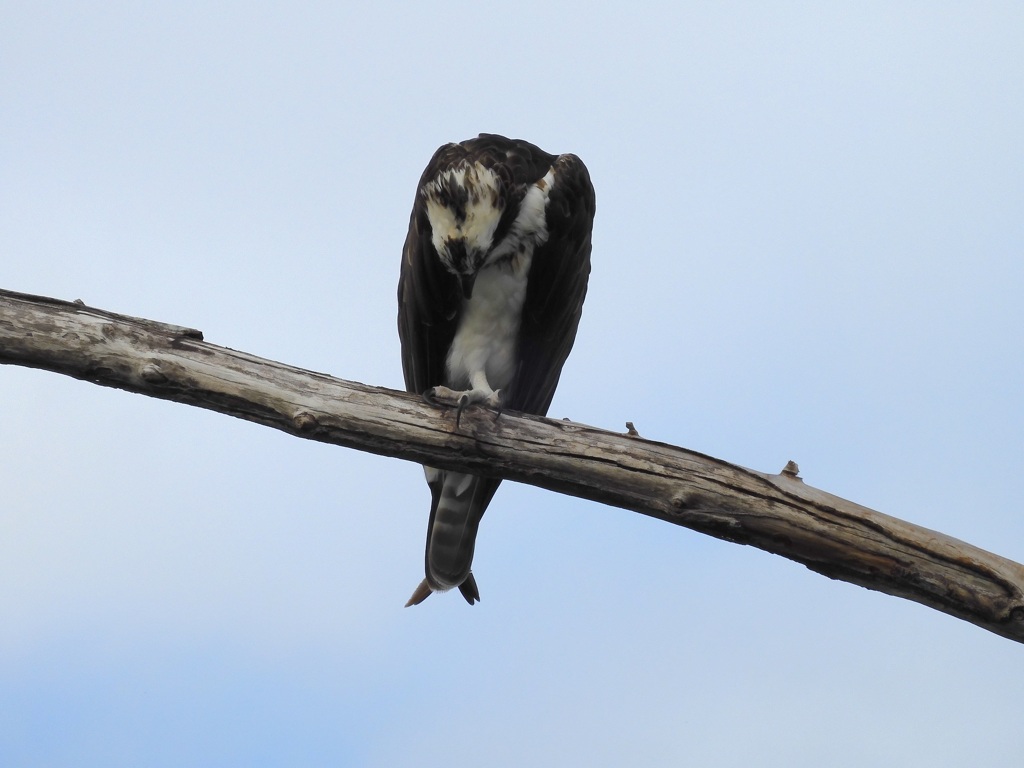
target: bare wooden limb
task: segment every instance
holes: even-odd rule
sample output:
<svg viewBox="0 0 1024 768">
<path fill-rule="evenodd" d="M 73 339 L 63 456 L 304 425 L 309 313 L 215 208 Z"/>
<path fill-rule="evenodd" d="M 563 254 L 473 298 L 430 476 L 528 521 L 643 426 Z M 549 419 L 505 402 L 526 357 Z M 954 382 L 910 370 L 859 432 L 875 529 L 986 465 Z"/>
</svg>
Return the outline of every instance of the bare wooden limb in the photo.
<svg viewBox="0 0 1024 768">
<path fill-rule="evenodd" d="M 294 435 L 445 468 L 503 477 L 639 512 L 726 540 L 749 545 L 795 560 L 822 574 L 925 604 L 1011 639 L 1024 643 L 1024 566 L 942 534 L 893 518 L 805 485 L 792 461 L 780 474 L 761 473 L 674 446 L 642 439 L 634 429 L 622 435 L 571 422 L 470 408 L 457 431 L 453 419 L 409 394 L 336 379 L 203 342 L 199 331 L 110 313 L 77 303 L 0 291 L 0 362 L 41 368 L 99 384 L 202 407 L 283 430 Z"/>
</svg>

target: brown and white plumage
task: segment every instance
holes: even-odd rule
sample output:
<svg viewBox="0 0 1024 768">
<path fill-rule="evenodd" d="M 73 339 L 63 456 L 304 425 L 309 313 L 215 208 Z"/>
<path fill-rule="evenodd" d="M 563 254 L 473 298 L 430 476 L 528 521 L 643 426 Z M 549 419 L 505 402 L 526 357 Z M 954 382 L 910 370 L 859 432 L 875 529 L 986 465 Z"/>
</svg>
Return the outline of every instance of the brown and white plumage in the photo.
<svg viewBox="0 0 1024 768">
<path fill-rule="evenodd" d="M 586 166 L 573 154 L 549 155 L 530 143 L 482 133 L 478 138 L 438 148 L 420 179 L 404 250 L 399 285 L 399 331 L 407 391 L 421 393 L 443 392 L 458 399 L 459 410 L 475 402 L 544 416 L 576 334 L 588 282 L 595 197 Z M 470 568 L 480 519 L 501 481 L 424 467 L 432 498 L 425 557 L 426 578 L 408 603 L 419 603 L 432 592 L 458 587 L 470 605 L 480 597 Z"/>
</svg>

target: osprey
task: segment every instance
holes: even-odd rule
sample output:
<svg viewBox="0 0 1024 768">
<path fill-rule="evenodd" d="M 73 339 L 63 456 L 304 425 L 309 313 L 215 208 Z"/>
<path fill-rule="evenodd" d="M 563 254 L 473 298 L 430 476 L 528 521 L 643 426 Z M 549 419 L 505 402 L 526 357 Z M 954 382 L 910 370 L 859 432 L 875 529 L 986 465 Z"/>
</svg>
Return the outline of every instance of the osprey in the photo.
<svg viewBox="0 0 1024 768">
<path fill-rule="evenodd" d="M 457 404 L 456 427 L 464 408 L 475 403 L 545 416 L 576 334 L 588 282 L 595 197 L 587 169 L 575 154 L 552 155 L 525 141 L 482 133 L 478 138 L 442 146 L 431 159 L 420 180 L 404 248 L 398 292 L 398 322 L 406 389 L 433 402 L 436 397 Z M 426 576 L 406 605 L 421 603 L 432 592 L 458 588 L 471 605 L 480 598 L 471 567 L 479 523 L 501 480 L 424 467 L 431 498 L 425 557 Z"/>
</svg>

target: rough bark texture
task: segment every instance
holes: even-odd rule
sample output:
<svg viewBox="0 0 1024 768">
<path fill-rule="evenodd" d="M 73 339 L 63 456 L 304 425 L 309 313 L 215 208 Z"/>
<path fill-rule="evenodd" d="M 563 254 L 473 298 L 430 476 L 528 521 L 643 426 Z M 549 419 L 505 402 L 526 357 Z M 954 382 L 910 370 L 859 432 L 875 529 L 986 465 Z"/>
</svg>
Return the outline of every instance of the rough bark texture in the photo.
<svg viewBox="0 0 1024 768">
<path fill-rule="evenodd" d="M 0 291 L 0 362 L 41 368 L 99 384 L 202 407 L 279 429 L 294 435 L 445 468 L 511 479 L 639 512 L 723 539 L 749 545 L 795 560 L 826 576 L 916 601 L 1024 643 L 1024 566 L 942 534 L 890 517 L 803 484 L 792 464 L 777 475 L 753 471 L 677 447 L 640 438 L 634 431 L 617 434 L 570 422 L 469 408 L 456 430 L 454 418 L 406 393 L 352 383 L 205 343 L 199 331 L 106 312 L 77 303 Z"/>
</svg>

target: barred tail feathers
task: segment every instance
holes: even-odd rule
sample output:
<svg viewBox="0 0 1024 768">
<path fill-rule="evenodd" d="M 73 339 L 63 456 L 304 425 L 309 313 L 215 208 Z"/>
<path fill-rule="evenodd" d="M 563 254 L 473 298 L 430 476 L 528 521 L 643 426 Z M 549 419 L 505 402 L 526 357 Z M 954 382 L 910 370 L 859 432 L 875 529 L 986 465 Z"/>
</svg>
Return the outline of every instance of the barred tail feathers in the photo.
<svg viewBox="0 0 1024 768">
<path fill-rule="evenodd" d="M 448 591 L 456 586 L 470 605 L 480 600 L 479 591 L 471 569 L 479 523 L 501 480 L 492 478 L 486 478 L 425 467 L 426 474 L 432 497 L 426 544 L 425 561 L 426 577 L 413 594 L 406 606 L 419 604 L 435 591 Z"/>
<path fill-rule="evenodd" d="M 481 478 L 472 475 L 446 471 L 437 504 L 430 519 L 427 538 L 425 561 L 428 584 L 436 591 L 444 591 L 461 585 L 469 575 L 473 557 L 478 527 L 483 513 Z"/>
</svg>

